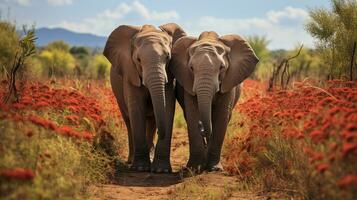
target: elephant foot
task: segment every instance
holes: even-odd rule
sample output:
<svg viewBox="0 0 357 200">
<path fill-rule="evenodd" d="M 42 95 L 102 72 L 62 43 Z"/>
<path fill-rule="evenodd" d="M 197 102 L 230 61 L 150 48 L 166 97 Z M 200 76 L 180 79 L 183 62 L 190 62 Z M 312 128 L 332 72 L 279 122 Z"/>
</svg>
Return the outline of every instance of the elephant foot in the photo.
<svg viewBox="0 0 357 200">
<path fill-rule="evenodd" d="M 193 167 L 185 166 L 187 167 L 182 167 L 180 171 L 180 175 L 183 177 L 190 177 L 203 173 L 203 168 L 200 166 Z"/>
<path fill-rule="evenodd" d="M 185 171 L 190 174 L 194 175 L 196 174 L 200 174 L 204 171 L 205 167 L 205 165 L 201 163 L 204 163 L 202 162 L 190 162 L 190 160 L 184 169 L 183 167 L 183 171 Z"/>
<path fill-rule="evenodd" d="M 171 173 L 172 171 L 171 165 L 169 160 L 163 160 L 155 159 L 154 157 L 154 160 L 152 164 L 151 165 L 151 172 L 156 173 Z"/>
<path fill-rule="evenodd" d="M 124 163 L 129 166 L 132 165 L 133 162 L 132 159 L 129 159 Z"/>
<path fill-rule="evenodd" d="M 147 158 L 143 158 L 139 159 L 140 158 L 135 158 L 132 164 L 129 169 L 133 171 L 144 172 L 150 172 L 150 160 L 148 156 Z"/>
<path fill-rule="evenodd" d="M 207 167 L 207 171 L 210 172 L 223 172 L 223 167 L 220 162 L 218 164 L 212 165 L 208 165 Z"/>
<path fill-rule="evenodd" d="M 129 153 L 129 155 L 127 161 L 124 163 L 128 166 L 132 165 L 134 158 L 134 156 L 133 155 Z"/>
</svg>

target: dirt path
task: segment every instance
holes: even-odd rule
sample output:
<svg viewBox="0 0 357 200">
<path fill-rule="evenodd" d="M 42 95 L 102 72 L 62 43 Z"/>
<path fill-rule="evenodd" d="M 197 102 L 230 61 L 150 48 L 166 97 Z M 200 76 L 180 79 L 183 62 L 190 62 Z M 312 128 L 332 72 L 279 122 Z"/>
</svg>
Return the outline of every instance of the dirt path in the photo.
<svg viewBox="0 0 357 200">
<path fill-rule="evenodd" d="M 157 199 L 190 199 L 191 193 L 198 195 L 191 199 L 205 199 L 202 195 L 203 190 L 207 190 L 209 197 L 218 197 L 218 199 L 263 199 L 262 197 L 246 192 L 241 192 L 236 189 L 238 182 L 236 178 L 225 175 L 221 173 L 205 173 L 198 176 L 183 179 L 178 172 L 182 166 L 186 164 L 188 157 L 188 144 L 187 133 L 178 131 L 174 131 L 173 136 L 173 140 L 171 156 L 171 164 L 175 173 L 171 174 L 157 174 L 145 173 L 123 172 L 119 172 L 117 180 L 112 184 L 108 184 L 93 186 L 89 189 L 94 193 L 94 199 L 112 200 L 121 199 L 125 200 L 142 199 L 156 200 Z"/>
</svg>

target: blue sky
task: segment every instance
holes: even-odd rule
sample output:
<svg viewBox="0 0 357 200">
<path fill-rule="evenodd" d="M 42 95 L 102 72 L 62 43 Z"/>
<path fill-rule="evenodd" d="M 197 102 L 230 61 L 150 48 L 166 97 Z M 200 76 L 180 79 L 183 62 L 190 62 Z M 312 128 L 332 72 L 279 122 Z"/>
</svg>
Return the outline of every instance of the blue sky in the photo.
<svg viewBox="0 0 357 200">
<path fill-rule="evenodd" d="M 0 6 L 2 18 L 7 18 L 7 11 L 10 7 L 10 20 L 16 20 L 17 24 L 31 24 L 35 23 L 37 27 L 60 27 L 72 30 L 78 32 L 86 32 L 98 35 L 107 35 L 117 26 L 123 24 L 130 24 L 134 25 L 151 24 L 158 25 L 169 22 L 175 22 L 179 24 L 187 31 L 189 35 L 197 35 L 201 32 L 207 30 L 214 30 L 220 35 L 236 33 L 244 36 L 249 35 L 264 35 L 271 41 L 269 45 L 270 49 L 287 48 L 292 48 L 298 44 L 303 43 L 308 46 L 313 46 L 313 40 L 306 32 L 303 27 L 308 18 L 308 10 L 312 8 L 329 6 L 329 0 L 220 0 L 216 1 L 190 0 L 126 0 L 122 1 L 116 0 L 0 0 Z"/>
</svg>

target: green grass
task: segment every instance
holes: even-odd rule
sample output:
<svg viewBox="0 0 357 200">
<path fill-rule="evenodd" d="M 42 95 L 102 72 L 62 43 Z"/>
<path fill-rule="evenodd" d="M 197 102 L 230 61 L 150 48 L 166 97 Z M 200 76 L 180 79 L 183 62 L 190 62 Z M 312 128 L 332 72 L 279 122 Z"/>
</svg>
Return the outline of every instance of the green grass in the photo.
<svg viewBox="0 0 357 200">
<path fill-rule="evenodd" d="M 221 186 L 217 186 L 211 183 L 205 183 L 207 182 L 200 177 L 202 176 L 195 176 L 188 179 L 187 179 L 181 184 L 174 189 L 169 196 L 168 199 L 173 200 L 197 199 L 198 200 L 218 200 L 227 199 L 232 195 L 232 191 L 235 189 L 234 186 L 230 185 L 226 183 L 217 183 Z"/>
</svg>

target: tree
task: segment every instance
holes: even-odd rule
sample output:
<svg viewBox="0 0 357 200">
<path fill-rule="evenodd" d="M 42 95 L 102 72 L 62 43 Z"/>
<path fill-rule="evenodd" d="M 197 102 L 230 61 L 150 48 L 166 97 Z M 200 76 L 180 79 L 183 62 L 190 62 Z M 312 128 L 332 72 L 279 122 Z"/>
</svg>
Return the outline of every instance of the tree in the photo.
<svg viewBox="0 0 357 200">
<path fill-rule="evenodd" d="M 70 46 L 68 44 L 61 40 L 57 41 L 55 41 L 48 44 L 45 48 L 45 49 L 50 51 L 53 50 L 58 50 L 66 52 L 69 52 L 70 48 Z"/>
<path fill-rule="evenodd" d="M 18 43 L 19 49 L 17 49 L 15 55 L 13 65 L 11 66 L 11 70 L 8 77 L 9 81 L 8 90 L 8 94 L 3 98 L 3 102 L 7 104 L 10 100 L 14 99 L 15 102 L 18 102 L 18 96 L 16 84 L 16 76 L 19 69 L 23 68 L 26 60 L 30 57 L 35 54 L 36 50 L 35 44 L 35 40 L 37 39 L 35 36 L 35 30 L 34 28 L 28 31 L 27 31 L 24 26 L 24 31 L 25 35 Z"/>
<path fill-rule="evenodd" d="M 4 75 L 9 76 L 10 71 L 10 67 L 11 67 L 14 61 L 17 49 L 19 48 L 19 37 L 16 32 L 16 27 L 8 22 L 0 21 L 0 71 L 0 75 Z"/>
<path fill-rule="evenodd" d="M 248 36 L 247 39 L 248 42 L 251 46 L 255 52 L 258 58 L 263 60 L 267 58 L 268 57 L 270 53 L 267 46 L 269 45 L 270 41 L 264 36 L 252 35 L 254 36 Z"/>
<path fill-rule="evenodd" d="M 51 50 L 45 50 L 40 53 L 39 58 L 42 62 L 42 66 L 47 69 L 49 77 L 53 76 L 54 75 L 59 76 L 63 76 L 72 74 L 75 67 L 75 60 L 73 56 L 69 53 L 61 50 L 55 49 Z"/>
<path fill-rule="evenodd" d="M 259 59 L 259 64 L 258 62 L 257 68 L 253 76 L 253 78 L 260 79 L 267 79 L 272 68 L 271 62 L 272 63 L 270 56 L 270 52 L 268 48 L 270 41 L 264 36 L 252 35 L 254 36 L 248 36 L 247 39 L 248 42 L 251 46 Z"/>
<path fill-rule="evenodd" d="M 71 47 L 69 51 L 72 55 L 76 57 L 81 58 L 88 56 L 90 55 L 88 54 L 90 54 L 88 49 L 85 47 L 80 47 L 82 46 L 76 47 L 78 46 L 75 46 Z"/>
<path fill-rule="evenodd" d="M 74 69 L 76 65 L 76 61 L 75 59 L 69 51 L 70 49 L 69 45 L 67 44 L 63 41 L 55 41 L 42 48 L 45 49 L 41 51 L 38 57 L 41 63 L 43 69 L 48 72 L 48 76 L 51 77 L 54 75 L 59 76 L 72 75 L 74 71 Z"/>
<path fill-rule="evenodd" d="M 111 64 L 109 62 L 102 54 L 98 54 L 94 56 L 90 66 L 89 72 L 91 77 L 93 78 L 100 79 L 104 79 L 109 77 L 109 73 Z"/>
<path fill-rule="evenodd" d="M 356 77 L 352 73 L 356 74 L 356 70 L 351 73 L 353 65 L 356 65 L 356 61 L 351 59 L 353 58 L 352 54 L 356 45 L 357 39 L 357 0 L 332 0 L 332 8 L 329 10 L 324 8 L 314 9 L 309 12 L 311 19 L 306 25 L 306 29 L 312 36 L 318 40 L 317 45 L 319 51 L 324 60 L 330 65 L 329 74 L 329 79 L 338 77 L 338 78 L 350 76 L 351 77 Z"/>
<path fill-rule="evenodd" d="M 76 68 L 75 66 L 76 75 L 79 76 L 83 75 L 83 72 L 85 72 L 87 67 L 88 67 L 89 63 L 90 50 L 88 48 L 80 46 L 72 46 L 69 52 L 76 58 Z"/>
</svg>

